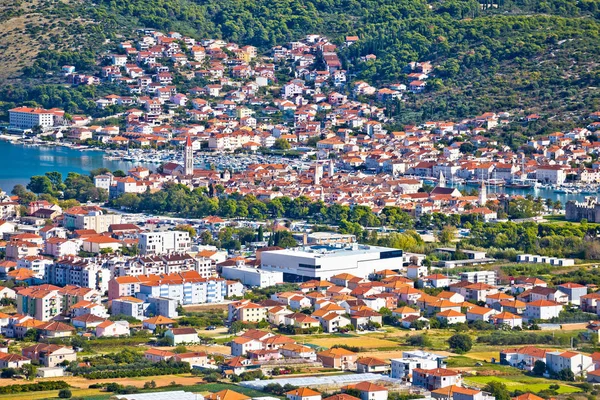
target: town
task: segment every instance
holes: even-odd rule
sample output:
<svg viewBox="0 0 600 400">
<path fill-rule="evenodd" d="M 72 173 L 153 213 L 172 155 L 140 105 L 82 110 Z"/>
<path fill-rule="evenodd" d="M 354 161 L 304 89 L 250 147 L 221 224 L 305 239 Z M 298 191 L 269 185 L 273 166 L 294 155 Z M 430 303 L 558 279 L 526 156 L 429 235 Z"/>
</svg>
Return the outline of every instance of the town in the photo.
<svg viewBox="0 0 600 400">
<path fill-rule="evenodd" d="M 433 64 L 416 60 L 406 66 L 406 81 L 377 88 L 348 76 L 337 54 L 340 48 L 321 35 L 310 35 L 260 56 L 256 48 L 215 39 L 198 41 L 171 31 L 141 30 L 135 40 L 122 42 L 102 60 L 99 76 L 81 74 L 70 64 L 61 68 L 69 85 L 97 85 L 118 89 L 96 101 L 99 116 L 70 115 L 63 110 L 21 106 L 9 110 L 10 125 L 4 138 L 34 146 L 58 144 L 81 149 L 102 148 L 107 158 L 128 159 L 139 164 L 126 171 L 95 170 L 88 175 L 49 172 L 0 193 L 0 344 L 0 396 L 30 391 L 65 398 L 161 399 L 166 398 L 221 400 L 273 399 L 306 400 L 436 399 L 473 400 L 597 398 L 600 381 L 600 296 L 598 275 L 600 204 L 595 196 L 600 181 L 599 142 L 594 132 L 600 125 L 600 111 L 590 115 L 580 127 L 530 140 L 517 151 L 493 136 L 495 131 L 511 124 L 534 124 L 543 117 L 492 111 L 463 121 L 434 121 L 416 126 L 396 126 L 392 110 L 407 98 L 419 96 L 440 82 Z M 534 195 L 542 191 L 573 196 L 566 204 Z M 343 46 L 352 47 L 361 38 L 348 35 Z"/>
</svg>

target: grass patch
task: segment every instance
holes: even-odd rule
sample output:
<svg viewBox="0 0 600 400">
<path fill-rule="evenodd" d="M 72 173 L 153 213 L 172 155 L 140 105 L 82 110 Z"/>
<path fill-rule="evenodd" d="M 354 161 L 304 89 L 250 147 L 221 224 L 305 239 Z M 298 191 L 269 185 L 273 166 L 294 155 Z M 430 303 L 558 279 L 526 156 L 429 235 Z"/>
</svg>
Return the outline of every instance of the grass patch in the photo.
<svg viewBox="0 0 600 400">
<path fill-rule="evenodd" d="M 550 385 L 557 384 L 561 387 L 556 391 L 560 394 L 565 394 L 581 392 L 581 389 L 570 385 L 565 384 L 559 381 L 553 381 L 542 378 L 538 378 L 521 375 L 515 376 L 481 376 L 465 377 L 464 381 L 479 387 L 483 387 L 490 382 L 497 381 L 506 385 L 509 390 L 523 390 L 524 384 L 526 389 L 536 393 L 548 389 Z"/>
</svg>

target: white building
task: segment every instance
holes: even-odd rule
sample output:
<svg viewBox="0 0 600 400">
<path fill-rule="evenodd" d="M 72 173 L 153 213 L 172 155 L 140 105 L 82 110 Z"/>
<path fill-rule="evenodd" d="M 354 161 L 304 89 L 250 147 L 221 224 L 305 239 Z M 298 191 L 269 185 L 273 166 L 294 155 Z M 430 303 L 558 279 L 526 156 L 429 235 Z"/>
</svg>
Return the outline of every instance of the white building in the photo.
<svg viewBox="0 0 600 400">
<path fill-rule="evenodd" d="M 103 210 L 95 206 L 78 206 L 65 211 L 64 214 L 64 227 L 68 229 L 87 229 L 94 230 L 98 233 L 103 233 L 108 231 L 110 225 L 121 223 L 122 216 L 119 214 L 105 214 Z"/>
<path fill-rule="evenodd" d="M 129 296 L 125 296 L 120 298 L 112 300 L 111 313 L 112 315 L 116 315 L 121 314 L 132 317 L 138 320 L 143 321 L 145 318 L 145 313 L 150 304 L 134 297 Z"/>
<path fill-rule="evenodd" d="M 496 279 L 496 272 L 492 270 L 493 271 L 489 271 L 481 270 L 483 271 L 478 271 L 464 272 L 460 274 L 461 281 L 465 281 L 473 283 L 486 283 L 484 284 L 495 286 L 497 282 Z"/>
<path fill-rule="evenodd" d="M 565 167 L 558 165 L 548 165 L 544 166 L 539 166 L 536 171 L 536 179 L 544 183 L 558 184 L 559 185 L 564 183 L 566 179 L 567 173 Z"/>
<path fill-rule="evenodd" d="M 355 244 L 349 247 L 335 246 L 310 246 L 287 249 L 283 250 L 265 251 L 261 253 L 262 270 L 283 272 L 285 282 L 291 282 L 309 279 L 327 280 L 331 277 L 340 273 L 348 273 L 358 277 L 366 278 L 374 272 L 386 269 L 396 270 L 402 267 L 403 261 L 403 250 L 376 246 L 360 245 Z"/>
<path fill-rule="evenodd" d="M 220 275 L 224 278 L 234 280 L 239 280 L 243 285 L 262 288 L 276 285 L 284 282 L 283 273 L 276 271 L 268 271 L 260 269 L 243 266 L 224 266 Z"/>
<path fill-rule="evenodd" d="M 103 293 L 108 290 L 108 283 L 110 279 L 110 270 L 102 268 L 99 264 L 81 259 L 68 258 L 56 261 L 48 270 L 48 282 L 59 286 L 72 285 L 88 288 L 95 289 Z"/>
<path fill-rule="evenodd" d="M 190 248 L 191 240 L 188 232 L 180 231 L 169 231 L 165 232 L 148 232 L 140 233 L 139 238 L 139 245 L 141 255 L 157 254 L 180 253 L 187 252 Z"/>
<path fill-rule="evenodd" d="M 408 380 L 415 368 L 426 369 L 442 368 L 445 366 L 443 361 L 446 357 L 418 350 L 412 351 L 403 351 L 403 358 L 391 359 L 391 367 L 390 378 Z"/>
<path fill-rule="evenodd" d="M 183 305 L 192 304 L 215 303 L 223 301 L 227 294 L 227 284 L 226 280 L 219 278 L 211 278 L 200 281 L 195 279 L 189 280 L 183 280 L 179 282 L 163 281 L 148 282 L 140 284 L 140 290 L 138 297 L 145 300 L 151 297 L 159 297 L 173 299 L 178 303 Z"/>
<path fill-rule="evenodd" d="M 549 264 L 553 266 L 562 266 L 560 267 L 569 266 L 575 266 L 575 260 L 571 259 L 552 257 L 536 255 L 527 254 L 517 255 L 517 262 L 522 263 L 542 263 Z"/>
<path fill-rule="evenodd" d="M 57 109 L 48 110 L 40 108 L 20 107 L 9 110 L 9 123 L 11 128 L 22 129 L 31 129 L 37 126 L 41 127 L 42 129 L 54 126 L 62 120 L 64 113 L 65 112 Z"/>
<path fill-rule="evenodd" d="M 527 319 L 546 320 L 550 319 L 554 317 L 558 317 L 563 308 L 562 305 L 553 301 L 545 300 L 537 300 L 526 304 L 526 308 L 524 314 Z"/>
<path fill-rule="evenodd" d="M 557 373 L 564 369 L 567 369 L 573 372 L 576 377 L 585 375 L 586 373 L 595 369 L 595 365 L 591 357 L 574 351 L 558 351 L 554 352 L 550 352 L 546 353 L 546 365 L 549 370 Z"/>
</svg>

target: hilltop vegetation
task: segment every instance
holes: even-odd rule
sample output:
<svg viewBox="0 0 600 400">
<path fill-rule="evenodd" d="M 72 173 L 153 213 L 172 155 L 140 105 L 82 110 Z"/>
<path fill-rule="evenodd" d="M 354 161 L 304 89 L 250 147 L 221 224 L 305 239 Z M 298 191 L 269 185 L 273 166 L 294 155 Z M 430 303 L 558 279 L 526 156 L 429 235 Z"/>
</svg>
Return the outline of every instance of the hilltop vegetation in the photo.
<svg viewBox="0 0 600 400">
<path fill-rule="evenodd" d="M 444 118 L 461 118 L 492 110 L 558 113 L 566 120 L 599 108 L 600 69 L 597 58 L 600 51 L 600 1 L 534 0 L 501 1 L 483 5 L 473 0 L 430 1 L 348 0 L 284 0 L 280 1 L 252 0 L 241 2 L 233 0 L 99 0 L 95 3 L 47 0 L 33 7 L 17 1 L 0 10 L 4 33 L 0 46 L 8 50 L 3 60 L 10 67 L 0 72 L 5 77 L 14 77 L 24 72 L 18 85 L 29 85 L 61 81 L 51 75 L 64 63 L 76 65 L 80 71 L 93 71 L 100 55 L 111 47 L 104 40 L 110 40 L 113 48 L 118 41 L 133 36 L 135 28 L 144 27 L 177 32 L 197 38 L 214 37 L 257 46 L 266 53 L 271 46 L 299 38 L 308 33 L 323 33 L 342 45 L 345 35 L 358 35 L 361 41 L 341 52 L 342 62 L 357 78 L 380 84 L 402 80 L 406 63 L 418 60 L 431 60 L 437 67 L 436 75 L 426 96 L 408 96 L 406 102 L 390 105 L 391 113 L 402 123 Z M 368 54 L 376 54 L 377 60 L 364 62 L 360 58 Z M 24 94 L 24 100 L 37 100 L 34 92 Z M 26 45 L 15 47 L 13 38 L 17 38 Z M 14 97 L 4 97 L 0 101 L 15 102 Z M 91 91 L 81 94 L 92 99 L 95 94 Z M 25 62 L 36 57 L 35 63 Z"/>
</svg>

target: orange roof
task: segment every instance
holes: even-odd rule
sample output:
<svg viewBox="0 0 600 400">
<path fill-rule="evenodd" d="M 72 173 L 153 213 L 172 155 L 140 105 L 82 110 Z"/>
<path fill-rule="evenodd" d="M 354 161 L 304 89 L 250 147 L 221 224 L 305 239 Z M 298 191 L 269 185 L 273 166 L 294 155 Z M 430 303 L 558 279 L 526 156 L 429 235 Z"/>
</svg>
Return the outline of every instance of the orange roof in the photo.
<svg viewBox="0 0 600 400">
<path fill-rule="evenodd" d="M 251 398 L 247 396 L 229 389 L 227 389 L 214 393 L 208 394 L 210 395 L 205 396 L 205 399 L 210 400 L 248 400 Z"/>
<path fill-rule="evenodd" d="M 297 389 L 294 389 L 285 393 L 287 395 L 303 397 L 312 396 L 318 396 L 321 394 L 320 393 L 309 388 L 305 387 L 301 387 Z"/>
<path fill-rule="evenodd" d="M 144 324 L 161 325 L 174 324 L 176 321 L 166 317 L 160 315 L 144 320 Z"/>
</svg>

